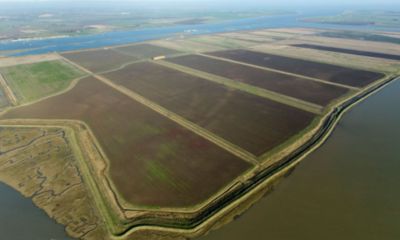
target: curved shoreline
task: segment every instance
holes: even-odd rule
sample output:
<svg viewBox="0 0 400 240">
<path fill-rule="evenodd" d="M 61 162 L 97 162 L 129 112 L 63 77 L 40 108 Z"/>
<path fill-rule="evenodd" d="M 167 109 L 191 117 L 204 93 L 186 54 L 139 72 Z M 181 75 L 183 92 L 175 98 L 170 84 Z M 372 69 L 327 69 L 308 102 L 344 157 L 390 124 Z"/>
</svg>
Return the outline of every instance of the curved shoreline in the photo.
<svg viewBox="0 0 400 240">
<path fill-rule="evenodd" d="M 330 114 L 326 116 L 321 128 L 320 127 L 310 140 L 278 162 L 266 168 L 253 177 L 248 180 L 239 188 L 228 195 L 224 196 L 213 203 L 213 206 L 208 207 L 207 211 L 197 214 L 193 219 L 182 219 L 178 222 L 172 220 L 167 222 L 159 223 L 160 219 L 154 218 L 152 219 L 146 218 L 143 223 L 136 223 L 132 224 L 124 231 L 113 236 L 122 237 L 138 228 L 158 227 L 165 228 L 165 231 L 172 230 L 191 230 L 200 226 L 215 215 L 218 212 L 239 200 L 273 176 L 291 167 L 301 161 L 305 156 L 313 151 L 321 145 L 328 139 L 345 112 L 349 110 L 354 106 L 394 81 L 399 79 L 400 76 L 396 76 L 382 81 L 361 92 L 332 109 Z"/>
</svg>

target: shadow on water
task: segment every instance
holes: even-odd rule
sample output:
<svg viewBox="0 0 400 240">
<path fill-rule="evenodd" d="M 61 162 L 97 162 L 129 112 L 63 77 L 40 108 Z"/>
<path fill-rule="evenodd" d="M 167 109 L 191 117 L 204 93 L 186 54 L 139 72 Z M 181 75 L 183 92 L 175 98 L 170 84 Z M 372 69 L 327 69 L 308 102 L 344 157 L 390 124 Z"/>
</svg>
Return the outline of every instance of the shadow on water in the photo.
<svg viewBox="0 0 400 240">
<path fill-rule="evenodd" d="M 244 239 L 251 240 L 265 239 L 278 240 L 312 240 L 316 239 L 333 240 L 341 239 L 348 240 L 373 240 L 377 239 L 392 240 L 400 240 L 400 189 L 398 185 L 400 181 L 400 150 L 399 146 L 400 138 L 400 112 L 398 108 L 400 101 L 400 81 L 396 81 L 355 107 L 345 115 L 327 142 L 320 148 L 310 155 L 286 178 L 271 192 L 237 220 L 218 230 L 198 240 L 240 240 Z"/>
<path fill-rule="evenodd" d="M 58 224 L 47 216 L 44 212 L 35 206 L 30 199 L 25 198 L 19 193 L 13 189 L 2 183 L 0 183 L 0 239 L 9 240 L 72 240 L 68 238 L 64 230 L 64 227 Z"/>
</svg>

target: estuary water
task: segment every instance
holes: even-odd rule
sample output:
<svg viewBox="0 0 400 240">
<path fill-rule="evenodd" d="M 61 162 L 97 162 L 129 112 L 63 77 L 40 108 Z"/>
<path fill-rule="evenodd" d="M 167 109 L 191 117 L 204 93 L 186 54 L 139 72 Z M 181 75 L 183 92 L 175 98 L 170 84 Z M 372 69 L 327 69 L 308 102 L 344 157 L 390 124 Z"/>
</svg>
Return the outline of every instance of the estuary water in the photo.
<svg viewBox="0 0 400 240">
<path fill-rule="evenodd" d="M 0 183 L 0 239 L 9 240 L 71 240 L 67 236 L 64 230 L 64 227 L 58 224 L 47 216 L 45 212 L 35 206 L 30 199 L 25 198 L 19 193 L 13 189 L 2 183 Z"/>
<path fill-rule="evenodd" d="M 332 9 L 330 10 L 309 10 L 286 15 L 269 16 L 232 20 L 215 23 L 211 23 L 195 25 L 180 25 L 157 28 L 151 28 L 127 31 L 117 31 L 99 34 L 69 37 L 53 38 L 30 40 L 10 40 L 0 41 L 0 51 L 8 51 L 23 50 L 16 53 L 10 53 L 9 56 L 19 56 L 76 50 L 88 48 L 95 48 L 132 43 L 150 40 L 166 38 L 174 36 L 187 35 L 193 35 L 217 33 L 246 30 L 251 30 L 269 28 L 300 27 L 323 28 L 367 30 L 394 31 L 399 31 L 399 28 L 385 28 L 374 26 L 357 26 L 314 23 L 301 21 L 302 19 L 315 16 L 335 15 L 343 10 Z"/>
<path fill-rule="evenodd" d="M 319 239 L 330 240 L 400 240 L 400 113 L 399 109 L 400 101 L 400 81 L 398 80 L 356 106 L 346 114 L 325 144 L 310 155 L 297 167 L 293 173 L 281 182 L 272 193 L 265 197 L 237 220 L 199 240 L 265 240 L 315 240 Z"/>
</svg>

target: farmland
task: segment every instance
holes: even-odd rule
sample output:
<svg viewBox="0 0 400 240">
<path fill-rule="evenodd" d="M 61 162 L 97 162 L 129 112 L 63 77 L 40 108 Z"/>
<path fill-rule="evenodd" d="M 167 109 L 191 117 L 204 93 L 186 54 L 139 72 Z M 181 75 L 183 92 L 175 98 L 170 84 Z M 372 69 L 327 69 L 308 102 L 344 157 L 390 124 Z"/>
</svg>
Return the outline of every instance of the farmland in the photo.
<svg viewBox="0 0 400 240">
<path fill-rule="evenodd" d="M 77 52 L 73 52 L 63 53 L 62 56 L 73 62 L 74 62 L 94 72 L 98 72 L 105 71 L 115 68 L 119 67 L 128 62 L 137 60 L 131 56 L 120 53 L 111 49 L 97 49 L 95 50 L 90 50 Z"/>
<path fill-rule="evenodd" d="M 336 125 L 345 110 L 391 81 L 398 72 L 400 65 L 396 60 L 371 58 L 359 55 L 296 47 L 299 44 L 314 44 L 362 51 L 366 49 L 383 54 L 397 54 L 392 44 L 362 43 L 356 40 L 325 38 L 319 35 L 320 29 L 262 29 L 253 31 L 208 35 L 179 36 L 140 43 L 42 55 L 0 59 L 0 70 L 8 82 L 4 84 L 22 100 L 20 87 L 31 100 L 12 103 L 0 112 L 0 136 L 0 159 L 0 163 L 11 164 L 10 159 L 1 153 L 21 148 L 25 159 L 18 168 L 12 168 L 5 179 L 18 189 L 20 178 L 13 178 L 13 171 L 25 182 L 31 177 L 43 179 L 39 166 L 50 166 L 56 173 L 43 172 L 45 176 L 56 180 L 48 183 L 60 189 L 62 184 L 77 180 L 78 171 L 85 189 L 71 190 L 66 201 L 59 200 L 70 213 L 64 212 L 53 216 L 67 227 L 70 219 L 76 219 L 72 234 L 80 233 L 95 220 L 91 217 L 79 218 L 81 209 L 71 210 L 78 202 L 67 200 L 76 193 L 103 223 L 98 223 L 99 231 L 81 239 L 161 239 L 192 239 L 234 219 L 267 192 L 308 153 L 322 144 Z M 23 69 L 14 74 L 21 79 L 35 79 L 27 81 L 14 80 L 2 69 Z M 61 170 L 69 163 L 76 167 L 73 173 L 66 171 L 71 177 L 70 181 Z M 54 64 L 60 64 L 78 75 L 64 74 L 63 70 L 55 70 Z M 38 206 L 47 210 L 60 209 L 50 203 Z M 58 155 L 60 161 L 54 161 Z"/>
<path fill-rule="evenodd" d="M 344 88 L 311 81 L 297 77 L 269 71 L 250 67 L 230 62 L 213 59 L 198 55 L 189 55 L 170 59 L 168 61 L 213 74 L 237 81 L 245 83 L 276 92 L 320 105 L 326 105 L 333 100 L 346 94 L 349 90 Z"/>
<path fill-rule="evenodd" d="M 315 115 L 288 106 L 222 86 L 197 77 L 151 63 L 141 63 L 132 65 L 121 70 L 107 74 L 106 77 L 130 89 L 151 100 L 155 101 L 164 107 L 229 141 L 247 150 L 256 155 L 260 155 L 280 144 L 309 125 Z"/>
<path fill-rule="evenodd" d="M 3 118 L 67 119 L 80 120 L 88 124 L 104 149 L 110 161 L 110 172 L 111 178 L 118 191 L 126 200 L 135 205 L 168 207 L 187 206 L 197 204 L 205 199 L 248 169 L 248 164 L 169 120 L 148 109 L 93 78 L 87 78 L 78 83 L 75 88 L 66 93 L 30 106 L 16 109 L 5 114 Z M 216 182 L 215 176 L 219 176 Z"/>
<path fill-rule="evenodd" d="M 133 57 L 138 60 L 141 59 L 148 59 L 159 56 L 167 56 L 181 53 L 179 52 L 171 49 L 149 44 L 140 44 L 136 45 L 132 45 L 114 48 L 118 51 L 129 55 Z"/>
<path fill-rule="evenodd" d="M 54 61 L 49 61 L 5 67 L 0 68 L 0 72 L 3 76 L 10 87 L 15 94 L 19 102 L 26 103 L 58 92 L 68 87 L 73 79 L 84 76 L 82 72 L 70 65 L 60 60 L 56 60 Z"/>
<path fill-rule="evenodd" d="M 391 36 L 392 35 L 383 35 L 365 32 L 361 32 L 347 31 L 344 30 L 340 31 L 327 31 L 319 33 L 318 35 L 326 37 L 335 38 L 342 38 L 349 39 L 364 40 L 380 42 L 384 42 L 391 43 L 400 44 L 400 38 Z"/>
<path fill-rule="evenodd" d="M 332 65 L 293 58 L 271 54 L 257 52 L 244 50 L 228 50 L 226 51 L 207 53 L 210 55 L 225 58 L 269 68 L 276 69 L 302 75 L 317 78 L 331 82 L 342 84 L 355 87 L 364 87 L 385 76 L 379 73 L 369 71 L 353 69 Z"/>
<path fill-rule="evenodd" d="M 158 46 L 149 44 L 140 44 L 136 45 L 130 45 L 118 47 L 99 49 L 94 49 L 83 51 L 78 51 L 72 52 L 62 53 L 62 56 L 71 61 L 93 72 L 104 72 L 119 68 L 130 63 L 137 61 L 141 61 L 150 59 L 154 57 L 161 56 L 167 56 L 172 55 L 179 54 L 179 51 Z"/>
<path fill-rule="evenodd" d="M 400 60 L 400 55 L 387 54 L 383 53 L 356 50 L 352 49 L 348 49 L 332 47 L 325 46 L 312 44 L 296 44 L 292 46 L 303 48 L 307 48 L 320 50 L 324 51 L 337 52 L 351 54 L 365 56 L 369 57 L 382 58 L 392 60 Z"/>
</svg>

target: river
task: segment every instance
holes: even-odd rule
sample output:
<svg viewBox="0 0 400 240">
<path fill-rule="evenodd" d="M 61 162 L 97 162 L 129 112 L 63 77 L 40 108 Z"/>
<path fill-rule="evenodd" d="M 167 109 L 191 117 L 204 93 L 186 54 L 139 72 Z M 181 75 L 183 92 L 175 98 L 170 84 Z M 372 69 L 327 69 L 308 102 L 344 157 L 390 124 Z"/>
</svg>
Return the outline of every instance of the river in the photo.
<svg viewBox="0 0 400 240">
<path fill-rule="evenodd" d="M 2 183 L 0 183 L 0 239 L 15 240 L 69 240 L 64 230 L 64 227 L 58 224 L 47 216 L 44 212 L 35 206 L 30 199 L 25 198 L 19 193 L 13 189 Z"/>
<path fill-rule="evenodd" d="M 399 31 L 399 28 L 386 28 L 375 26 L 360 26 L 325 24 L 299 21 L 302 19 L 317 16 L 335 15 L 343 10 L 334 8 L 330 10 L 309 10 L 286 15 L 270 16 L 240 19 L 220 22 L 195 25 L 180 25 L 157 28 L 151 28 L 128 31 L 117 31 L 98 34 L 69 37 L 53 38 L 30 40 L 17 40 L 12 41 L 8 40 L 0 41 L 0 51 L 11 51 L 22 50 L 15 53 L 10 53 L 9 56 L 21 56 L 76 50 L 88 48 L 95 48 L 132 43 L 150 40 L 166 38 L 181 35 L 195 35 L 247 30 L 270 28 L 301 27 L 344 29 L 369 30 L 392 31 Z"/>
<path fill-rule="evenodd" d="M 398 107 L 400 103 L 400 81 L 396 81 L 352 109 L 346 114 L 325 144 L 307 157 L 295 170 L 290 176 L 282 181 L 272 193 L 265 197 L 237 220 L 199 240 L 257 240 L 261 239 L 282 240 L 311 240 L 315 239 L 334 240 L 375 240 L 379 239 L 390 240 L 400 240 L 400 173 L 400 112 Z"/>
</svg>

